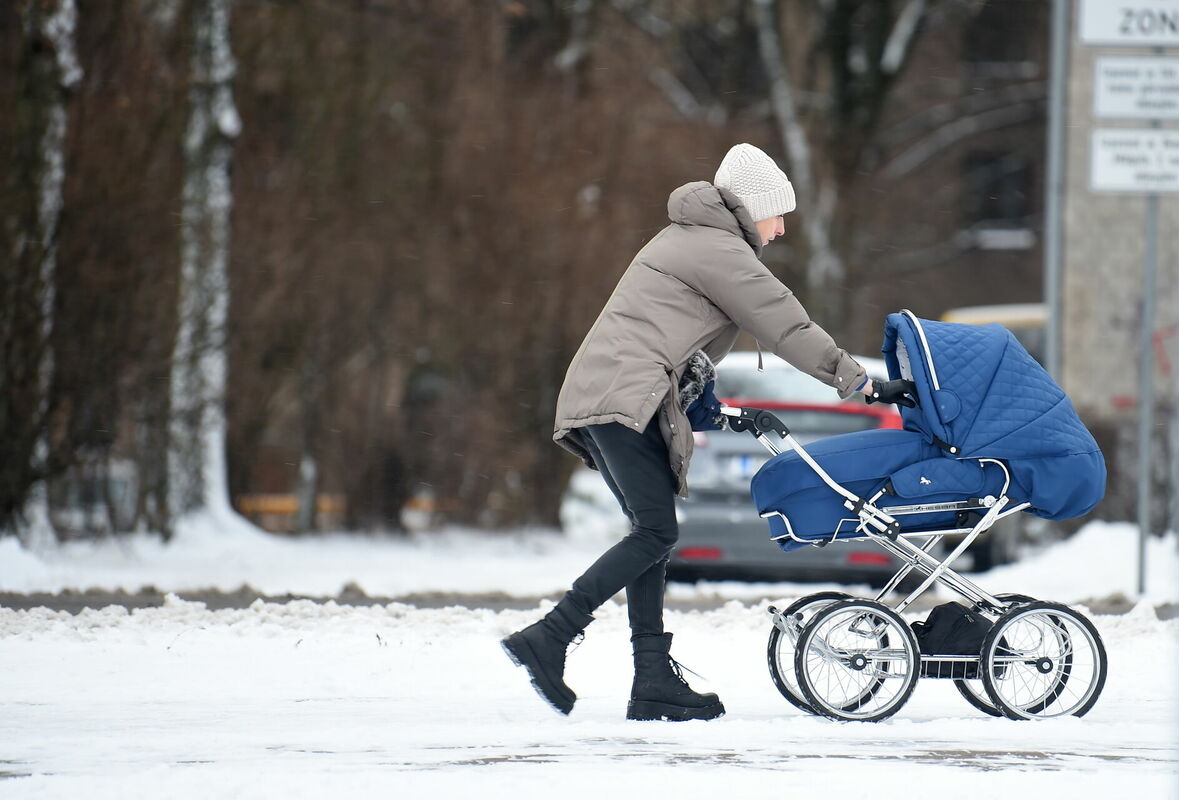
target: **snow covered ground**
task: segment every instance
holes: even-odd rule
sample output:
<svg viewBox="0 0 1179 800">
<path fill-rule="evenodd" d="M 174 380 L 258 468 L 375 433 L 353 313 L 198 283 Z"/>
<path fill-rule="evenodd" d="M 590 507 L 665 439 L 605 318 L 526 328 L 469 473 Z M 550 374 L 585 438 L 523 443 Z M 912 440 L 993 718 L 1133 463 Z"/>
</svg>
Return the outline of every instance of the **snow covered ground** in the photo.
<svg viewBox="0 0 1179 800">
<path fill-rule="evenodd" d="M 301 601 L 216 611 L 171 597 L 162 608 L 88 610 L 76 615 L 44 609 L 0 612 L 0 797 L 514 797 L 633 797 L 644 791 L 678 797 L 826 796 L 851 792 L 875 796 L 1179 798 L 1179 618 L 1158 619 L 1155 606 L 1179 601 L 1179 553 L 1175 536 L 1149 541 L 1148 595 L 1129 614 L 1093 616 L 1109 650 L 1109 681 L 1095 708 L 1085 717 L 1023 723 L 985 717 L 967 705 L 945 681 L 924 680 L 899 714 L 881 724 L 835 723 L 803 715 L 780 698 L 765 669 L 768 597 L 786 599 L 821 588 L 814 585 L 721 583 L 670 587 L 676 598 L 714 598 L 710 610 L 668 612 L 676 657 L 704 677 L 692 684 L 721 695 L 729 714 L 710 723 L 633 723 L 623 719 L 631 674 L 624 606 L 608 603 L 570 658 L 568 680 L 581 697 L 571 718 L 560 717 L 543 705 L 497 646 L 499 638 L 539 617 L 548 601 L 528 610 L 424 609 L 400 603 L 363 607 Z M 30 553 L 0 539 L 0 592 L 158 588 L 174 591 L 250 586 L 270 594 L 334 595 L 349 583 L 388 598 L 424 591 L 505 593 L 533 598 L 562 590 L 610 540 L 611 531 L 583 524 L 572 537 L 537 531 L 487 537 L 456 530 L 401 539 L 339 536 L 300 540 L 196 527 L 168 548 L 147 537 Z M 1136 531 L 1131 526 L 1094 523 L 1066 541 L 978 578 L 986 588 L 1073 603 L 1118 593 L 1134 596 Z"/>
<path fill-rule="evenodd" d="M 636 723 L 623 720 L 630 675 L 624 607 L 609 603 L 570 658 L 568 680 L 581 697 L 571 717 L 560 717 L 542 704 L 497 646 L 500 636 L 535 619 L 540 610 L 496 612 L 458 608 L 425 610 L 399 605 L 354 608 L 303 601 L 219 611 L 173 599 L 163 607 L 129 612 L 117 607 L 80 613 L 0 610 L 0 777 L 0 797 L 172 798 L 450 797 L 638 797 L 641 791 L 670 797 L 856 796 L 1178 798 L 1179 620 L 1159 621 L 1145 602 L 1126 615 L 1095 617 L 1110 654 L 1109 683 L 1087 717 L 1021 723 L 985 717 L 966 705 L 946 682 L 925 679 L 900 713 L 884 723 L 835 723 L 803 715 L 778 696 L 765 670 L 766 609 L 733 601 L 717 611 L 668 614 L 677 657 L 706 678 L 693 684 L 720 693 L 729 714 L 711 723 Z"/>
</svg>

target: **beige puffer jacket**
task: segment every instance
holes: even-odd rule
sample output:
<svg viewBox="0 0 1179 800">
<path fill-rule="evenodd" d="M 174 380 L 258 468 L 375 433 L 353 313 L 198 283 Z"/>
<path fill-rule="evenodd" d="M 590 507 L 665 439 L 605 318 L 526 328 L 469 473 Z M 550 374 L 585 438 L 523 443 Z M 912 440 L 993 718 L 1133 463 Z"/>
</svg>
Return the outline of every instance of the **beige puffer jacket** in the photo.
<svg viewBox="0 0 1179 800">
<path fill-rule="evenodd" d="M 683 185 L 670 194 L 668 205 L 670 223 L 636 255 L 570 364 L 557 401 L 554 440 L 593 466 L 576 430 L 586 425 L 617 422 L 641 432 L 657 412 L 680 494 L 686 494 L 686 475 L 694 441 L 689 424 L 676 399 L 679 381 L 688 358 L 700 348 L 716 363 L 731 349 L 741 329 L 799 369 L 836 388 L 845 399 L 867 378 L 864 369 L 815 324 L 795 297 L 759 260 L 762 243 L 749 213 L 734 194 L 702 181 Z"/>
</svg>

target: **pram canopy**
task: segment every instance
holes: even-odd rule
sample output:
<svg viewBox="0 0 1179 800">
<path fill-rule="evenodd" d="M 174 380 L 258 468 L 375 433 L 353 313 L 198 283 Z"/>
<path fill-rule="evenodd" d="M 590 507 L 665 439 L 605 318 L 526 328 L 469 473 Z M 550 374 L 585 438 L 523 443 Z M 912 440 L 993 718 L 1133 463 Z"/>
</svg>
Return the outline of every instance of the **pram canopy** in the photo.
<svg viewBox="0 0 1179 800">
<path fill-rule="evenodd" d="M 862 498 L 886 491 L 875 503 L 882 509 L 914 503 L 935 503 L 1000 494 L 1010 474 L 1007 496 L 1012 503 L 1030 503 L 1027 511 L 1048 519 L 1064 519 L 1088 512 L 1103 498 L 1106 475 L 1104 460 L 1095 441 L 1076 414 L 1067 396 L 1010 332 L 998 324 L 976 326 L 920 320 L 909 311 L 887 316 L 883 352 L 890 376 L 914 381 L 920 405 L 901 409 L 904 431 L 872 430 L 832 437 L 804 448 L 833 479 Z M 786 451 L 768 461 L 754 477 L 750 489 L 759 513 L 767 514 L 772 536 L 785 551 L 820 541 L 863 536 L 851 522 L 842 497 L 831 490 L 796 452 Z M 957 513 L 949 511 L 908 517 L 903 522 L 906 531 L 953 527 Z M 994 463 L 1002 460 L 1008 473 Z"/>
<path fill-rule="evenodd" d="M 905 429 L 921 432 L 950 458 L 990 458 L 1004 460 L 1012 474 L 1011 496 L 1032 504 L 1028 511 L 1046 519 L 1066 519 L 1087 513 L 1103 498 L 1106 481 L 1106 465 L 1097 443 L 1077 415 L 1067 395 L 1007 329 L 997 323 L 979 326 L 922 320 L 908 311 L 887 316 L 882 350 L 891 378 L 908 378 L 916 384 L 920 404 L 916 409 L 900 408 Z"/>
</svg>

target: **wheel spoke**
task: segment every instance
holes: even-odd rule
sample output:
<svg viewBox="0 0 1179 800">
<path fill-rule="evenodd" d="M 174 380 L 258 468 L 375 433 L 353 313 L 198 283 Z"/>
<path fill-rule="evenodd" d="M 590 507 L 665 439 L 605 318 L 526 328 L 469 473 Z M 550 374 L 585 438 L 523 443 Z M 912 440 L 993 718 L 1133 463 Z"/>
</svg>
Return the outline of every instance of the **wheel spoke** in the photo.
<svg viewBox="0 0 1179 800">
<path fill-rule="evenodd" d="M 818 612 L 801 633 L 796 654 L 798 682 L 811 705 L 822 714 L 838 719 L 857 720 L 880 720 L 892 714 L 901 707 L 911 693 L 918 674 L 919 658 L 911 630 L 894 612 L 875 602 L 850 600 L 834 604 Z"/>
<path fill-rule="evenodd" d="M 1092 706 L 1104 685 L 1106 666 L 1104 648 L 1096 631 L 1086 618 L 1066 607 L 1056 604 L 1034 602 L 1008 611 L 996 621 L 984 643 L 981 674 L 988 696 L 1005 715 L 1015 718 L 1048 717 L 1086 713 Z"/>
<path fill-rule="evenodd" d="M 798 599 L 782 612 L 781 626 L 776 619 L 767 648 L 767 659 L 772 679 L 780 692 L 792 705 L 808 713 L 814 713 L 814 709 L 806 700 L 797 681 L 795 659 L 797 643 L 802 630 L 817 611 L 833 602 L 849 599 L 849 595 L 839 592 L 821 592 Z"/>
</svg>

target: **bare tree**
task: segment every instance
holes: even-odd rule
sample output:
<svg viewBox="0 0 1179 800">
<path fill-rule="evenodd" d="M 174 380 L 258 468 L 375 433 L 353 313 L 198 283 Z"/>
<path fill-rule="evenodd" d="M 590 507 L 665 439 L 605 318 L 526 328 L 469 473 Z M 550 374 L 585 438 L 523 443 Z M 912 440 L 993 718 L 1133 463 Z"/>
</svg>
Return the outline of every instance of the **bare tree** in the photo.
<svg viewBox="0 0 1179 800">
<path fill-rule="evenodd" d="M 797 194 L 810 202 L 803 210 L 804 226 L 811 252 L 806 274 L 808 287 L 814 293 L 828 283 L 842 278 L 844 270 L 842 259 L 832 245 L 830 230 L 836 203 L 836 191 L 828 182 L 817 192 L 812 154 L 808 136 L 798 112 L 794 87 L 781 51 L 778 23 L 771 4 L 772 0 L 754 0 L 757 16 L 759 49 L 770 84 L 770 98 L 774 116 L 791 168 L 791 179 L 797 186 Z"/>
<path fill-rule="evenodd" d="M 234 493 L 296 493 L 303 527 L 312 526 L 317 494 L 345 496 L 348 527 L 392 528 L 407 498 L 420 490 L 451 518 L 494 526 L 554 522 L 573 460 L 550 442 L 552 407 L 568 360 L 633 254 L 666 223 L 665 197 L 678 182 L 710 178 L 726 148 L 745 139 L 774 150 L 799 188 L 801 232 L 771 250 L 769 264 L 821 316 L 825 303 L 855 305 L 858 317 L 825 319 L 859 343 L 876 340 L 874 313 L 920 279 L 923 303 L 941 304 L 955 285 L 922 274 L 952 259 L 963 280 L 954 203 L 963 153 L 976 145 L 977 132 L 1014 125 L 1042 102 L 1043 82 L 988 82 L 984 92 L 945 77 L 980 74 L 957 63 L 974 6 L 950 0 L 520 0 L 498 3 L 306 0 L 239 3 L 187 0 L 84 4 L 77 46 L 87 74 L 69 105 L 68 170 L 56 260 L 34 259 L 41 204 L 40 158 L 49 106 L 31 96 L 35 65 L 54 48 L 32 45 L 18 21 L 61 2 L 0 4 L 0 93 L 19 98 L 14 114 L 0 114 L 0 148 L 15 155 L 1 180 L 0 434 L 7 445 L 0 475 L 0 511 L 7 520 L 25 508 L 38 434 L 48 429 L 51 503 L 95 475 L 132 475 L 124 520 L 106 526 L 167 531 L 200 508 L 226 512 L 226 477 Z M 1005 275 L 1023 276 L 1029 259 L 1007 258 Z M 52 296 L 52 361 L 42 358 Z M 233 54 L 225 32 L 233 8 Z M 905 93 L 890 89 L 903 70 Z"/>
<path fill-rule="evenodd" d="M 0 427 L 5 433 L 8 468 L 4 469 L 2 509 L 6 524 L 17 529 L 26 544 L 41 543 L 53 537 L 45 482 L 51 473 L 48 422 L 54 361 L 50 341 L 54 325 L 57 243 L 65 175 L 64 147 L 69 97 L 83 75 L 74 48 L 76 10 L 73 0 L 29 0 L 22 8 L 21 80 L 12 181 L 7 190 L 20 199 L 15 215 L 4 221 L 10 249 L 3 261 L 8 265 L 2 320 L 3 363 L 0 367 L 0 385 L 4 397 L 0 410 Z"/>
<path fill-rule="evenodd" d="M 188 125 L 184 142 L 186 169 L 183 197 L 177 330 L 172 361 L 168 473 L 168 504 L 173 526 L 186 516 L 205 511 L 221 516 L 230 513 L 225 466 L 226 323 L 229 300 L 228 270 L 230 213 L 232 204 L 230 169 L 234 141 L 242 125 L 233 100 L 232 82 L 236 69 L 230 42 L 230 0 L 194 0 L 192 7 L 192 46 Z"/>
<path fill-rule="evenodd" d="M 827 320 L 835 318 L 839 310 L 830 302 L 837 294 L 830 289 L 845 278 L 844 259 L 832 241 L 841 183 L 848 177 L 849 168 L 858 166 L 860 153 L 873 134 L 887 93 L 913 48 L 927 8 L 927 0 L 909 0 L 894 19 L 889 16 L 886 3 L 859 3 L 841 0 L 810 5 L 797 17 L 811 17 L 800 20 L 782 19 L 776 12 L 780 0 L 753 0 L 758 30 L 758 48 L 770 86 L 771 109 L 797 189 L 809 253 L 806 275 L 811 304 Z M 787 54 L 783 53 L 782 28 L 792 26 L 825 39 L 828 45 L 821 49 L 817 40 L 807 44 L 807 51 L 827 53 L 831 97 L 821 105 L 830 119 L 810 122 L 825 142 L 834 143 L 834 148 L 813 148 L 807 122 L 798 111 L 798 87 L 791 77 Z M 793 41 L 801 41 L 803 34 L 796 33 Z"/>
</svg>

